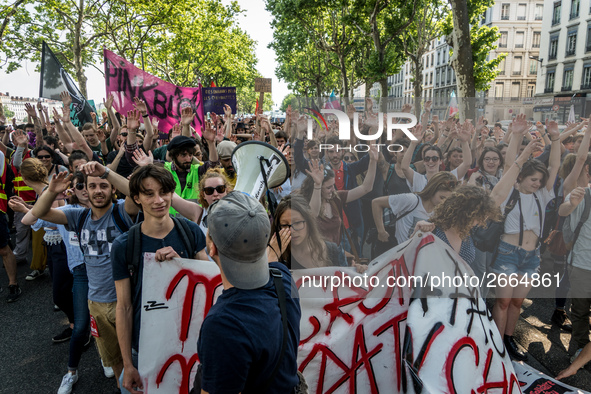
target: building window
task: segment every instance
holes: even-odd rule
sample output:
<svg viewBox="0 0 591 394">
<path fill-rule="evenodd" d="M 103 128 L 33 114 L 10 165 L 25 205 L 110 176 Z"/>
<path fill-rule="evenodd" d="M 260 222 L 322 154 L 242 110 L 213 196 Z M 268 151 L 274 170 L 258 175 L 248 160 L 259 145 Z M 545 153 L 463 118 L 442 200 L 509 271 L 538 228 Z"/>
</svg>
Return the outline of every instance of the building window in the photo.
<svg viewBox="0 0 591 394">
<path fill-rule="evenodd" d="M 589 63 L 584 65 L 583 74 L 581 85 L 581 89 L 591 89 L 591 63 Z"/>
<path fill-rule="evenodd" d="M 554 4 L 552 20 L 552 25 L 555 25 L 560 23 L 561 13 L 561 2 L 555 2 Z"/>
<path fill-rule="evenodd" d="M 580 9 L 580 0 L 571 0 L 571 6 L 570 15 L 570 19 L 573 19 L 579 17 Z"/>
<path fill-rule="evenodd" d="M 501 98 L 503 97 L 504 87 L 504 83 L 496 83 L 495 88 L 495 98 Z"/>
<path fill-rule="evenodd" d="M 498 47 L 501 48 L 507 48 L 508 32 L 504 31 L 501 31 L 500 34 L 499 44 Z"/>
<path fill-rule="evenodd" d="M 510 4 L 506 3 L 503 3 L 501 7 L 501 20 L 509 20 Z"/>
<path fill-rule="evenodd" d="M 499 68 L 499 74 L 497 75 L 505 75 L 505 71 L 506 59 L 505 57 L 504 60 L 503 58 L 499 64 L 498 70 Z"/>
<path fill-rule="evenodd" d="M 534 97 L 535 93 L 536 86 L 537 85 L 529 83 L 527 89 L 527 97 Z"/>
<path fill-rule="evenodd" d="M 520 95 L 520 83 L 518 82 L 513 82 L 511 86 L 511 100 L 515 100 L 519 99 Z"/>
<path fill-rule="evenodd" d="M 557 53 L 559 36 L 560 35 L 550 36 L 549 53 L 549 60 L 553 60 L 557 58 Z"/>
<path fill-rule="evenodd" d="M 432 86 L 433 82 L 433 72 L 431 72 L 430 75 L 430 83 Z"/>
<path fill-rule="evenodd" d="M 587 31 L 587 37 L 586 48 L 586 52 L 587 52 L 591 51 L 591 24 L 588 24 Z"/>
<path fill-rule="evenodd" d="M 513 62 L 513 67 L 512 74 L 515 75 L 521 75 L 522 71 L 522 57 L 520 56 L 516 56 L 518 57 L 514 57 Z"/>
<path fill-rule="evenodd" d="M 575 29 L 568 32 L 567 39 L 566 52 L 566 56 L 570 56 L 575 55 L 576 50 L 576 46 L 577 30 Z"/>
<path fill-rule="evenodd" d="M 555 70 L 548 70 L 547 72 L 545 89 L 545 93 L 550 93 L 554 91 L 555 79 Z"/>
<path fill-rule="evenodd" d="M 525 20 L 526 18 L 526 4 L 520 4 L 518 5 L 517 14 L 517 20 Z"/>
<path fill-rule="evenodd" d="M 537 73 L 538 60 L 534 59 L 530 59 L 530 63 L 529 72 L 530 75 L 536 75 Z"/>
<path fill-rule="evenodd" d="M 438 50 L 437 55 L 437 65 L 440 65 L 440 53 Z"/>
<path fill-rule="evenodd" d="M 543 4 L 536 4 L 535 9 L 535 20 L 542 20 L 543 18 Z"/>
<path fill-rule="evenodd" d="M 532 48 L 540 48 L 541 36 L 541 32 L 533 32 L 532 43 Z"/>
<path fill-rule="evenodd" d="M 515 48 L 523 48 L 524 46 L 524 41 L 525 33 L 523 32 L 516 32 L 515 37 Z"/>
<path fill-rule="evenodd" d="M 568 91 L 572 90 L 573 75 L 574 73 L 573 66 L 566 66 L 564 70 L 563 80 L 562 89 L 564 91 Z"/>
</svg>

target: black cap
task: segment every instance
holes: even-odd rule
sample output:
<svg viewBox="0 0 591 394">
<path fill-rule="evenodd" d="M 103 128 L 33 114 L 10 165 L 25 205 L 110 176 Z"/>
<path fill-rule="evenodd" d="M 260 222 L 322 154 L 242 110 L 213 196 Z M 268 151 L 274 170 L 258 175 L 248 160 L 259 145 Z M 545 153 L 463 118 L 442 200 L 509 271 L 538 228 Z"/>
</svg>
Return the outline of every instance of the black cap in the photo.
<svg viewBox="0 0 591 394">
<path fill-rule="evenodd" d="M 192 138 L 185 136 L 176 136 L 171 140 L 167 146 L 167 151 L 171 151 L 172 149 L 184 147 L 191 148 L 196 146 L 197 142 Z"/>
</svg>

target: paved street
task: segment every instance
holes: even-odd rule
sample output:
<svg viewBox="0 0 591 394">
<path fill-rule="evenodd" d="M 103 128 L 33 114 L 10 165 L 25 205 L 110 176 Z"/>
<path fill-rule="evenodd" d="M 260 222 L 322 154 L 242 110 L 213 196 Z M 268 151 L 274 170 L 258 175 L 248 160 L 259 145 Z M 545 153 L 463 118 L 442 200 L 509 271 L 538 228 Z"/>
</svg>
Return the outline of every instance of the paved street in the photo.
<svg viewBox="0 0 591 394">
<path fill-rule="evenodd" d="M 53 344 L 50 338 L 66 327 L 67 320 L 62 312 L 53 312 L 53 304 L 51 300 L 51 279 L 47 276 L 29 282 L 24 279 L 29 270 L 28 266 L 20 265 L 18 269 L 18 277 L 23 293 L 19 300 L 11 305 L 4 302 L 7 291 L 7 277 L 4 268 L 0 269 L 0 283 L 4 289 L 0 296 L 0 328 L 3 339 L 0 350 L 0 393 L 21 394 L 56 393 L 67 366 L 69 343 Z M 568 365 L 570 355 L 574 352 L 570 340 L 570 334 L 560 330 L 549 323 L 554 305 L 554 299 L 539 299 L 525 300 L 522 316 L 515 334 L 516 340 L 529 352 L 530 358 L 528 363 L 537 369 L 553 377 Z M 94 343 L 82 356 L 79 372 L 80 378 L 74 389 L 73 393 L 116 393 L 115 381 L 104 376 Z M 588 366 L 573 377 L 566 379 L 565 383 L 591 391 L 591 366 Z"/>
</svg>

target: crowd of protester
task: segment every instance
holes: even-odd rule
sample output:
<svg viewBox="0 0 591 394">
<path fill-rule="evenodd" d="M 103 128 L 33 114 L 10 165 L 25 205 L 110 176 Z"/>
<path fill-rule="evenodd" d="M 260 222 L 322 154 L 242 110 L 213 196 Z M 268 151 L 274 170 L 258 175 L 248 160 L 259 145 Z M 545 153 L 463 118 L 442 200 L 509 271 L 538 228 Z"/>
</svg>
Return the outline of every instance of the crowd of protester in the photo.
<svg viewBox="0 0 591 394">
<path fill-rule="evenodd" d="M 260 202 L 270 225 L 270 236 L 265 242 L 267 259 L 292 270 L 328 266 L 349 266 L 363 273 L 367 261 L 410 239 L 416 231 L 431 231 L 456 252 L 478 276 L 488 273 L 524 276 L 539 272 L 541 253 L 548 252 L 562 278 L 556 293 L 556 307 L 550 319 L 563 330 L 571 332 L 578 348 L 574 362 L 560 377 L 572 375 L 591 358 L 589 339 L 589 313 L 591 296 L 572 298 L 571 323 L 565 309 L 570 282 L 588 290 L 591 267 L 586 257 L 591 247 L 591 220 L 583 223 L 571 253 L 546 246 L 569 214 L 574 227 L 582 218 L 588 193 L 591 130 L 586 119 L 560 127 L 555 121 L 532 124 L 522 114 L 513 118 L 506 131 L 499 122 L 493 125 L 483 118 L 461 122 L 430 115 L 430 102 L 412 132 L 414 139 L 397 130 L 393 141 L 379 141 L 401 147 L 396 152 L 374 146 L 361 153 L 352 147 L 359 141 L 338 139 L 338 123 L 330 118 L 326 128 L 314 124 L 313 139 L 308 139 L 308 116 L 288 107 L 284 124 L 272 123 L 261 113 L 252 118 L 238 118 L 227 105 L 223 115 L 212 114 L 199 131 L 193 128 L 195 113 L 191 107 L 182 109 L 180 122 L 169 130 L 159 130 L 157 118 L 151 116 L 145 103 L 135 98 L 135 109 L 124 114 L 115 112 L 112 95 L 105 102 L 106 112 L 78 128 L 70 121 L 70 96 L 62 93 L 63 112 L 54 110 L 51 118 L 43 105 L 25 107 L 30 121 L 23 125 L 0 116 L 0 252 L 9 280 L 6 301 L 15 302 L 22 295 L 16 276 L 16 264 L 29 264 L 31 270 L 25 279 L 31 281 L 48 274 L 52 277 L 54 307 L 66 315 L 70 324 L 52 339 L 55 343 L 70 341 L 70 357 L 58 393 L 70 393 L 77 380 L 81 353 L 91 342 L 91 323 L 101 334 L 95 340 L 106 374 L 120 379 L 123 393 L 142 386 L 137 367 L 143 252 L 155 252 L 158 262 L 180 257 L 217 261 L 218 254 L 226 254 L 219 233 L 208 234 L 220 219 L 224 201 L 229 200 L 238 177 L 230 156 L 237 145 L 250 140 L 262 141 L 282 151 L 289 164 L 291 177 L 281 186 L 269 191 Z M 528 359 L 512 338 L 529 285 L 497 286 L 492 315 L 512 359 Z M 203 369 L 203 387 L 246 387 L 228 371 L 223 379 L 215 367 L 212 346 L 200 338 L 199 348 Z M 481 251 L 472 240 L 476 228 L 504 217 L 503 234 L 495 251 Z M 224 269 L 227 280 L 251 289 L 265 285 L 269 278 L 241 276 L 231 277 L 233 271 Z M 377 115 L 369 111 L 359 118 L 361 134 L 374 134 L 379 126 Z M 142 252 L 134 273 L 130 266 L 129 245 Z M 288 305 L 290 324 L 297 321 L 295 305 Z M 295 359 L 289 356 L 283 362 L 292 369 Z M 15 231 L 15 245 L 9 241 L 9 231 Z M 296 382 L 286 374 L 285 380 L 292 387 Z M 353 106 L 346 109 L 353 122 Z M 213 316 L 205 327 L 215 327 Z M 292 327 L 291 340 L 300 332 Z M 485 297 L 488 287 L 480 288 Z"/>
</svg>

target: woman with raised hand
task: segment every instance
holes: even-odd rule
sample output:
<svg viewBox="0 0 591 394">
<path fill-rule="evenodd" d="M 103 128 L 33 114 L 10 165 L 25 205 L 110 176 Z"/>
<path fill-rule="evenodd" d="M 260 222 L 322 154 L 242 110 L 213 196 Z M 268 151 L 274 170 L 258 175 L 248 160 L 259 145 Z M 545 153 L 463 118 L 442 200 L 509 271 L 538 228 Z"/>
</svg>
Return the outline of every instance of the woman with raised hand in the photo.
<svg viewBox="0 0 591 394">
<path fill-rule="evenodd" d="M 422 191 L 417 193 L 410 193 L 398 194 L 376 198 L 372 202 L 372 208 L 373 218 L 378 231 L 377 235 L 380 242 L 378 251 L 376 251 L 376 255 L 384 252 L 395 246 L 399 243 L 405 242 L 411 235 L 414 230 L 416 223 L 423 220 L 428 220 L 433 213 L 435 208 L 451 195 L 458 183 L 456 177 L 449 172 L 439 172 L 432 177 Z M 396 214 L 395 227 L 391 227 L 393 223 L 385 223 L 383 212 L 385 208 L 390 208 L 392 212 Z M 386 229 L 386 224 L 389 224 L 388 229 Z"/>
<path fill-rule="evenodd" d="M 494 147 L 485 147 L 479 157 L 477 162 L 477 166 L 475 169 L 468 171 L 468 184 L 480 186 L 490 192 L 498 182 L 502 175 L 502 171 L 504 164 L 504 159 L 500 151 Z"/>
<path fill-rule="evenodd" d="M 443 154 L 438 146 L 430 146 L 423 151 L 423 160 L 426 171 L 424 175 L 412 170 L 410 166 L 413 153 L 416 147 L 423 136 L 423 127 L 420 123 L 413 131 L 416 140 L 412 140 L 403 158 L 401 166 L 410 188 L 412 192 L 421 192 L 426 186 L 428 181 L 436 174 L 440 171 L 440 166 L 443 159 Z M 462 179 L 471 166 L 472 158 L 469 141 L 472 135 L 473 126 L 468 119 L 458 131 L 458 137 L 461 142 L 462 154 L 462 164 L 450 172 L 458 179 Z"/>
<path fill-rule="evenodd" d="M 317 160 L 310 162 L 310 170 L 306 170 L 308 177 L 303 183 L 300 192 L 309 203 L 313 214 L 317 218 L 318 226 L 322 234 L 330 241 L 336 244 L 340 245 L 344 234 L 341 229 L 346 227 L 346 217 L 343 212 L 345 204 L 356 200 L 369 193 L 372 189 L 375 178 L 376 171 L 379 154 L 376 146 L 372 146 L 369 151 L 370 161 L 367 173 L 364 180 L 363 184 L 350 190 L 336 190 L 335 185 L 335 173 L 331 170 L 325 170 Z"/>
<path fill-rule="evenodd" d="M 516 359 L 523 361 L 527 359 L 526 354 L 520 351 L 513 339 L 513 334 L 520 312 L 522 302 L 529 292 L 532 275 L 537 274 L 540 263 L 539 246 L 544 223 L 545 207 L 554 196 L 553 184 L 560 166 L 560 135 L 556 121 L 549 122 L 547 130 L 552 144 L 548 169 L 542 162 L 529 158 L 533 153 L 542 150 L 542 144 L 537 140 L 532 140 L 517 159 L 512 159 L 528 127 L 523 116 L 518 116 L 514 122 L 513 135 L 508 149 L 506 171 L 493 190 L 491 196 L 504 212 L 509 204 L 509 208 L 504 224 L 504 230 L 491 269 L 497 275 L 496 300 L 492 314 L 499 331 L 504 337 L 504 342 L 511 356 Z M 520 282 L 517 286 L 511 286 L 509 279 L 514 277 Z"/>
</svg>

